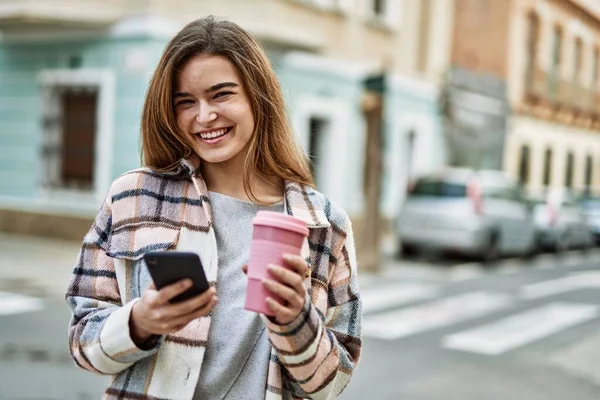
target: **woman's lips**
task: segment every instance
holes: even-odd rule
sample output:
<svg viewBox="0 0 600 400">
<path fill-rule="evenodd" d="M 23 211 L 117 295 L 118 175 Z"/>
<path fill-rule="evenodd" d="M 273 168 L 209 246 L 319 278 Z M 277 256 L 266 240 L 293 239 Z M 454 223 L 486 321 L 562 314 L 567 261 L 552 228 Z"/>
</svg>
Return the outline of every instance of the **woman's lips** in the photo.
<svg viewBox="0 0 600 400">
<path fill-rule="evenodd" d="M 228 136 L 232 129 L 232 127 L 229 127 L 224 129 L 224 133 L 219 133 L 219 136 L 208 138 L 210 137 L 204 137 L 206 138 L 201 137 L 206 135 L 200 134 L 195 134 L 194 136 L 203 143 L 209 144 L 213 145 L 219 143 L 224 140 Z M 218 132 L 219 131 L 214 131 L 210 133 L 214 135 L 214 132 Z"/>
</svg>

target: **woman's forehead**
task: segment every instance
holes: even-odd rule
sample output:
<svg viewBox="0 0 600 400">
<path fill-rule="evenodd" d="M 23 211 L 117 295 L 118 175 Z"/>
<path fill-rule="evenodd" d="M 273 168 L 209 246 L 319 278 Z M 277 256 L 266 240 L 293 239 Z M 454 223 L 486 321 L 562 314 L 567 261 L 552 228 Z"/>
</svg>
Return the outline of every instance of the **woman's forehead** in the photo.
<svg viewBox="0 0 600 400">
<path fill-rule="evenodd" d="M 226 57 L 211 55 L 198 55 L 189 59 L 179 70 L 176 75 L 176 84 L 179 86 L 203 86 L 210 87 L 214 85 L 225 81 L 230 82 L 240 83 L 239 74 L 233 64 Z"/>
</svg>

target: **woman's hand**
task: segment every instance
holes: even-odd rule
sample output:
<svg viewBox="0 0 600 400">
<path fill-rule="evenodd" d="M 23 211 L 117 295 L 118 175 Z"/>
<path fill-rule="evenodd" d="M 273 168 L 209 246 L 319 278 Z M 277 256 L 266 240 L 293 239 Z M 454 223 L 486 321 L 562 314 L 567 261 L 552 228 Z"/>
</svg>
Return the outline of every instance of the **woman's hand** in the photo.
<svg viewBox="0 0 600 400">
<path fill-rule="evenodd" d="M 130 319 L 130 326 L 131 338 L 137 346 L 141 345 L 154 335 L 162 335 L 176 332 L 182 329 L 193 320 L 207 315 L 217 303 L 216 291 L 213 286 L 202 294 L 182 302 L 171 304 L 169 300 L 186 291 L 192 286 L 191 280 L 185 279 L 157 290 L 153 284 L 145 290 L 140 300 L 133 306 Z"/>
<path fill-rule="evenodd" d="M 267 305 L 275 314 L 276 321 L 280 324 L 283 325 L 293 322 L 300 314 L 304 306 L 305 300 L 307 293 L 303 283 L 310 270 L 308 265 L 301 256 L 285 254 L 283 258 L 287 268 L 275 265 L 269 265 L 268 270 L 278 281 L 267 279 L 263 279 L 263 284 L 268 291 L 282 299 L 282 303 L 270 297 L 266 298 Z"/>
</svg>

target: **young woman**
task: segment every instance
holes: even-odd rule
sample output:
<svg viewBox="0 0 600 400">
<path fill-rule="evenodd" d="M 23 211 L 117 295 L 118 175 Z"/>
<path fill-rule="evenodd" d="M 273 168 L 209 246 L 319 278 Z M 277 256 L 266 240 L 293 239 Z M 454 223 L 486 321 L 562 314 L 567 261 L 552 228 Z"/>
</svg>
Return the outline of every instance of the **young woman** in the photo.
<svg viewBox="0 0 600 400">
<path fill-rule="evenodd" d="M 168 43 L 149 86 L 142 117 L 141 135 L 144 168 L 128 172 L 115 180 L 90 232 L 86 236 L 66 296 L 73 313 L 69 334 L 70 351 L 78 366 L 97 373 L 115 376 L 104 397 L 108 399 L 277 399 L 302 398 L 329 399 L 337 397 L 347 385 L 360 356 L 361 301 L 358 293 L 353 235 L 347 215 L 313 188 L 308 161 L 294 140 L 286 118 L 282 93 L 269 62 L 256 40 L 234 23 L 208 17 L 189 24 Z M 270 298 L 267 303 L 276 316 L 270 318 L 244 310 L 246 279 L 243 270 L 249 256 L 253 218 L 260 209 L 290 214 L 306 221 L 311 231 L 300 256 L 287 256 L 284 266 L 271 266 L 277 281 L 264 280 L 267 290 L 283 299 L 280 303 Z M 203 294 L 182 303 L 171 304 L 168 300 L 187 290 L 190 284 L 186 279 L 157 291 L 141 258 L 146 251 L 167 249 L 198 252 L 212 288 Z"/>
</svg>

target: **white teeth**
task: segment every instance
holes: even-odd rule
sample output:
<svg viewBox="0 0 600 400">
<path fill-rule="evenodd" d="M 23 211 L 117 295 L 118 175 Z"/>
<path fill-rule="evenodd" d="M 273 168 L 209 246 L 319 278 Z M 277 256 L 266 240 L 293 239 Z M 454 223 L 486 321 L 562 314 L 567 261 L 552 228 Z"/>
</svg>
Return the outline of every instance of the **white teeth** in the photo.
<svg viewBox="0 0 600 400">
<path fill-rule="evenodd" d="M 224 135 L 227 131 L 227 128 L 219 130 L 205 133 L 201 133 L 200 136 L 203 139 L 213 139 Z"/>
</svg>

